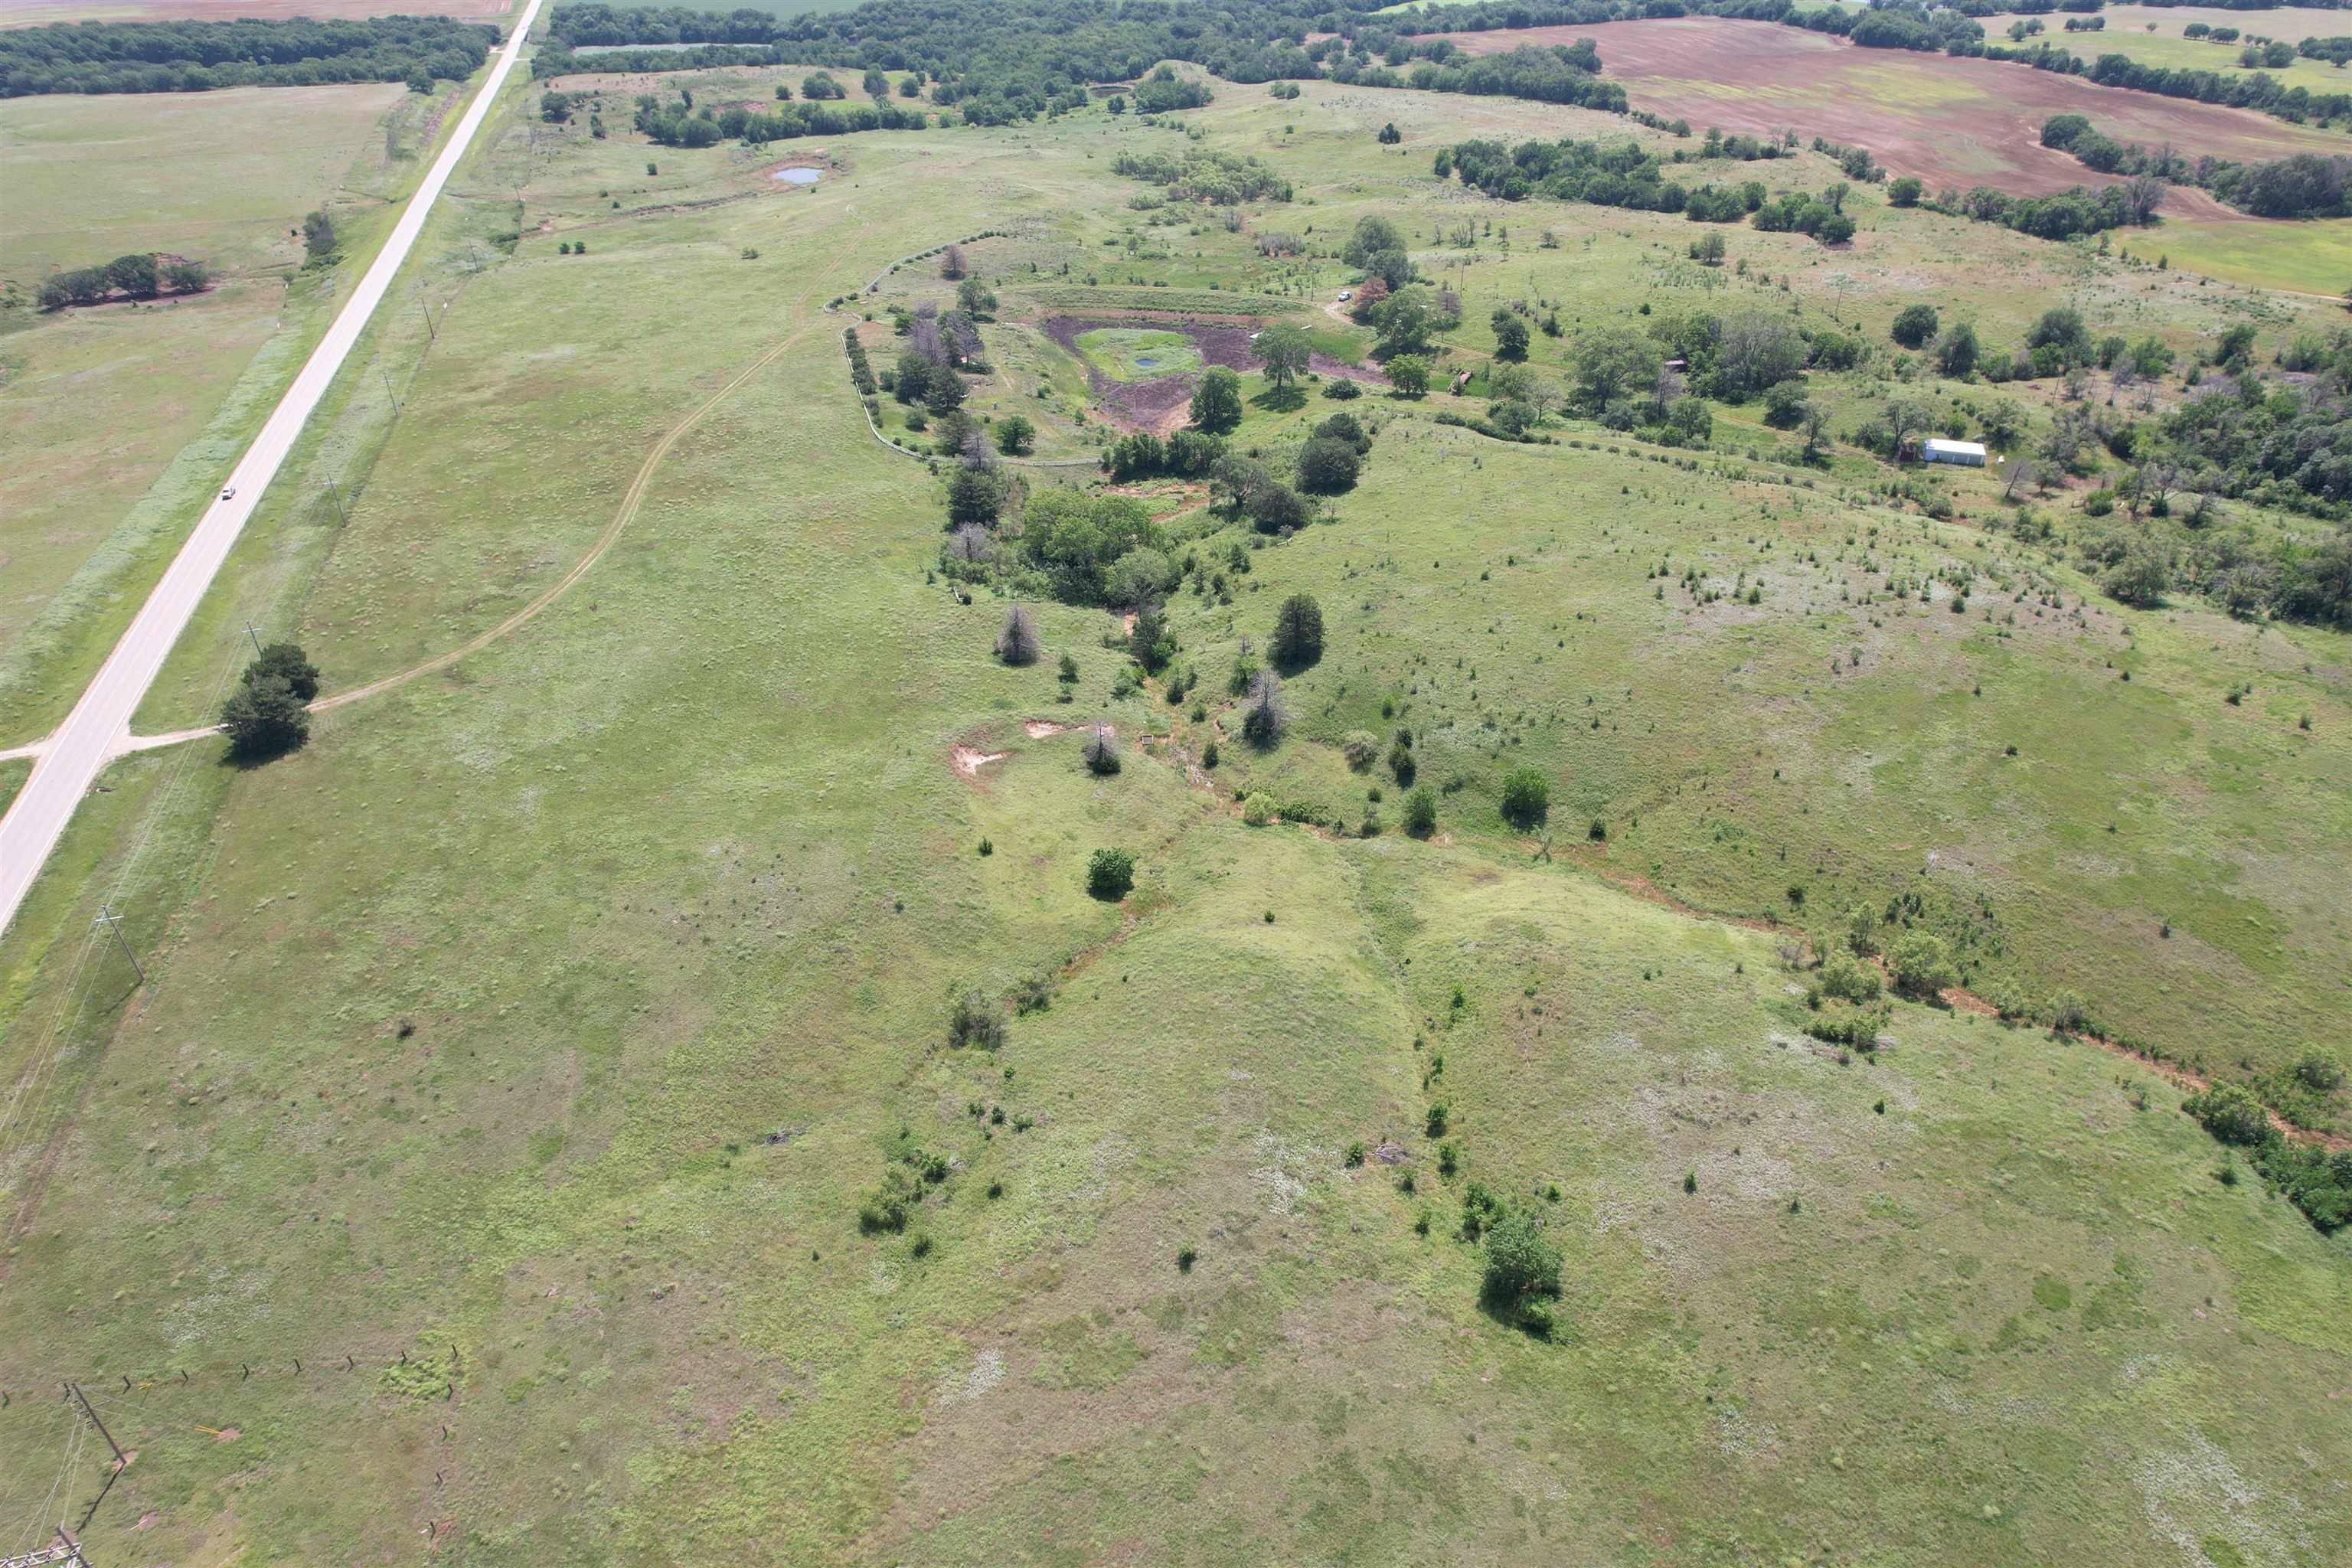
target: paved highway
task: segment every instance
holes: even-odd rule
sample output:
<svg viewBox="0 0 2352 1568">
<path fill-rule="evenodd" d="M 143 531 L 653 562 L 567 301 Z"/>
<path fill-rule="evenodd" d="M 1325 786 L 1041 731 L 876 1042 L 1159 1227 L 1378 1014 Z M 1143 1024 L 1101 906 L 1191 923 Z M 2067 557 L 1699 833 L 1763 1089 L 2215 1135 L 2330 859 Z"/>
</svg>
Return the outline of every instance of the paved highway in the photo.
<svg viewBox="0 0 2352 1568">
<path fill-rule="evenodd" d="M 38 746 L 33 772 L 0 823 L 0 935 L 5 933 L 22 900 L 93 782 L 128 740 L 130 721 L 253 511 L 409 254 L 431 208 L 511 72 L 543 0 L 530 0 L 448 143 L 410 199 L 384 247 L 227 479 L 227 498 L 215 500 L 63 725 Z"/>
</svg>

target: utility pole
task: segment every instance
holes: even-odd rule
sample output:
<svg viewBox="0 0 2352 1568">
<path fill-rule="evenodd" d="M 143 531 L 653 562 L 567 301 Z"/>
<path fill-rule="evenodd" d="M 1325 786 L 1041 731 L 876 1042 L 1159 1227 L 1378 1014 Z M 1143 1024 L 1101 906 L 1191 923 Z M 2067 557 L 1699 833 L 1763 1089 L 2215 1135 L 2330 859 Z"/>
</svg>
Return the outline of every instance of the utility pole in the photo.
<svg viewBox="0 0 2352 1568">
<path fill-rule="evenodd" d="M 85 1531 L 116 1480 L 127 1467 L 130 1458 L 112 1437 L 78 1384 L 69 1382 L 65 1384 L 68 1394 L 107 1443 L 114 1457 L 114 1462 L 100 1490 L 87 1507 L 77 1528 Z M 79 1561 L 79 1548 L 75 1547 L 77 1557 Z"/>
<path fill-rule="evenodd" d="M 420 310 L 428 328 L 428 332 L 432 342 L 437 342 L 437 330 L 429 303 L 420 299 Z"/>
<path fill-rule="evenodd" d="M 245 627 L 253 644 L 257 658 L 262 654 L 262 647 L 258 641 L 257 632 L 249 618 L 245 622 Z"/>
<path fill-rule="evenodd" d="M 107 926 L 116 937 L 123 953 L 133 968 L 142 987 L 146 983 L 143 969 L 121 932 L 120 917 L 112 912 L 110 905 L 101 904 L 101 912 L 94 923 Z M 75 1399 L 81 1401 L 81 1395 L 78 1387 L 68 1384 L 68 1388 Z M 83 1408 L 88 1411 L 87 1401 L 82 1401 Z M 116 1448 L 117 1457 L 121 1458 L 121 1450 Z M 91 1412 L 91 1419 L 96 1422 L 95 1415 Z M 108 1440 L 111 1447 L 112 1442 L 110 1436 Z M 105 1429 L 100 1425 L 101 1436 Z"/>
<path fill-rule="evenodd" d="M 401 411 L 401 402 L 391 378 L 387 368 L 379 364 L 379 370 L 396 414 Z"/>
<path fill-rule="evenodd" d="M 338 512 L 340 522 L 348 524 L 348 515 L 343 507 L 336 482 L 331 477 L 326 482 L 326 489 Z"/>
</svg>

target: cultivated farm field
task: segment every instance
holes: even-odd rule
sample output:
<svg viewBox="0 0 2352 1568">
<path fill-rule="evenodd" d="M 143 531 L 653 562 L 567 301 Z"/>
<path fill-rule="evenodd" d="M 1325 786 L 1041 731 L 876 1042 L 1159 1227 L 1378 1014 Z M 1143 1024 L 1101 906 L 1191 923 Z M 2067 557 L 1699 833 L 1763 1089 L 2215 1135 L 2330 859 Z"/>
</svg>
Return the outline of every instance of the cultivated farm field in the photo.
<svg viewBox="0 0 2352 1568">
<path fill-rule="evenodd" d="M 2233 327 L 2262 365 L 2340 322 L 2337 304 L 2153 265 L 2168 228 L 2062 246 L 1852 189 L 1847 244 L 1734 226 L 1711 268 L 1683 216 L 1484 195 L 1433 173 L 1436 149 L 1471 136 L 1690 142 L 1577 108 L 1305 81 L 1295 99 L 1223 80 L 1202 109 L 683 149 L 627 130 L 636 90 L 761 100 L 804 67 L 562 80 L 602 100 L 604 137 L 509 89 L 348 372 L 254 521 L 136 725 L 155 734 L 211 718 L 248 617 L 302 644 L 324 681 L 308 745 L 257 764 L 206 738 L 116 763 L 0 946 L 0 1519 L 96 1489 L 56 1384 L 77 1376 L 133 1460 L 85 1533 L 96 1562 L 330 1562 L 2240 1563 L 2300 1568 L 2352 1552 L 2352 1229 L 2325 1233 L 2179 1107 L 2195 1082 L 2266 1075 L 2345 1037 L 2352 634 L 2224 611 L 2187 589 L 2127 605 L 2085 563 L 2096 475 L 1895 467 L 1855 437 L 1894 399 L 1961 433 L 2010 416 L 2034 437 L 2085 405 L 2153 422 Z M 1529 443 L 1493 431 L 1511 323 L 1537 375 L 1567 384 L 1580 341 L 1699 309 L 1868 345 L 1797 378 L 1826 416 L 1817 454 L 1756 398 L 1714 401 L 1706 439 L 1677 446 L 1556 400 Z M 1297 525 L 1262 530 L 1199 475 L 1116 481 L 1091 466 L 1140 426 L 1179 426 L 1214 368 L 1239 373 L 1230 448 L 1286 473 L 1333 412 L 1358 422 L 1362 468 Z M 2183 369 L 1964 381 L 1893 341 L 1898 313 L 1926 302 L 2006 352 L 2057 301 Z M 1015 567 L 1059 506 L 1153 525 L 1170 651 L 1147 669 L 1129 635 L 1148 605 L 1046 593 Z M 1822 1037 L 1818 959 L 1861 910 L 1948 943 L 1961 968 L 1856 1042 Z M 1432 392 L 1396 395 L 1339 247 L 1370 217 L 1459 308 L 1425 342 Z M 1196 206 L 1113 168 L 1122 153 L 1259 159 L 1291 196 Z M 953 418 L 1036 426 L 988 524 L 947 528 L 974 464 L 936 446 Z M 1486 1284 L 1506 1214 L 1559 1248 L 1559 1292 L 1531 1319 Z M 917 323 L 965 310 L 982 351 L 945 398 L 899 395 Z M 1251 673 L 1296 595 L 1318 604 L 1315 656 L 1285 663 L 1280 733 L 1250 740 Z M 2250 544 L 2321 536 L 2323 520 L 2232 497 L 2211 526 Z M 1839 164 L 1804 151 L 1694 176 L 1822 189 Z M 1248 334 L 1312 324 L 1298 386 L 1271 381 Z M 90 889 L 110 889 L 144 984 L 89 923 Z M 994 651 L 1017 604 L 1038 632 L 1034 662 Z M 2066 994 L 2121 1042 L 2049 1026 Z M 846 342 L 892 379 L 862 409 Z M 1103 849 L 1132 856 L 1131 888 L 1092 883 Z"/>
<path fill-rule="evenodd" d="M 1599 47 L 1606 76 L 1623 83 L 1634 108 L 1692 124 L 1760 136 L 1788 130 L 1867 148 L 1894 172 L 1916 176 L 1933 189 L 1988 184 L 2016 192 L 2038 193 L 2103 181 L 2068 155 L 2039 145 L 2042 123 L 2054 113 L 2083 112 L 2116 141 L 2174 145 L 2234 160 L 2278 159 L 2299 152 L 2346 153 L 2352 138 L 2280 121 L 2257 112 L 2107 87 L 2005 62 L 1860 47 L 1834 37 L 1776 24 L 1709 17 L 1447 34 L 1466 53 L 1504 53 L 1521 44 L 1570 44 L 1590 37 Z M 2213 205 L 2193 191 L 2172 193 L 2167 208 L 2210 216 Z M 2096 53 L 2096 43 L 2076 38 L 2076 53 Z"/>
</svg>

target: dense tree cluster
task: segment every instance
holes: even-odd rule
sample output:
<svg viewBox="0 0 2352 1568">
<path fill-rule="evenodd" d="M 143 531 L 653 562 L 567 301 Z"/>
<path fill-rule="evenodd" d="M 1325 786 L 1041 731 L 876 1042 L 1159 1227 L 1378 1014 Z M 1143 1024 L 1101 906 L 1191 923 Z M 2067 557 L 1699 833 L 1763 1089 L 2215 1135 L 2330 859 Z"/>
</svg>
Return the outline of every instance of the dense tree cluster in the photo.
<svg viewBox="0 0 2352 1568">
<path fill-rule="evenodd" d="M 1260 200 L 1288 201 L 1292 194 L 1291 184 L 1254 156 L 1189 147 L 1178 156 L 1162 153 L 1122 153 L 1112 162 L 1114 174 L 1164 187 L 1170 199 L 1228 205 Z"/>
<path fill-rule="evenodd" d="M 103 265 L 55 273 L 43 280 L 37 292 L 39 308 L 47 310 L 104 302 L 119 295 L 132 300 L 149 300 L 165 293 L 178 294 L 200 291 L 210 282 L 210 273 L 203 263 L 158 254 L 134 252 Z"/>
<path fill-rule="evenodd" d="M 2290 1142 L 2272 1126 L 2262 1101 L 2243 1087 L 2223 1084 L 2187 1099 L 2182 1107 L 2221 1142 L 2244 1148 L 2258 1174 L 2274 1190 L 2284 1193 L 2325 1233 L 2352 1223 L 2352 1151 L 2330 1151 L 2313 1145 Z"/>
<path fill-rule="evenodd" d="M 293 86 L 406 80 L 415 76 L 462 79 L 478 69 L 500 36 L 496 26 L 461 23 L 449 18 L 394 16 L 360 20 L 259 20 L 60 24 L 0 32 L 0 97 L 56 93 L 109 94 L 198 90 L 241 86 Z"/>
<path fill-rule="evenodd" d="M 2131 184 L 2118 188 L 2132 193 L 2135 209 L 2145 197 L 2147 214 L 2152 216 L 2156 197 L 2149 186 L 2165 183 L 2193 185 L 2208 190 L 2225 203 L 2258 216 L 2296 219 L 2352 216 L 2352 156 L 2304 153 L 2265 163 L 2243 164 L 2207 156 L 2193 159 L 2167 148 L 2152 151 L 2136 143 L 2121 143 L 2097 130 L 2084 114 L 2066 113 L 2050 117 L 2042 126 L 2040 140 L 2044 146 L 2065 151 L 2096 172 L 2130 175 Z"/>
<path fill-rule="evenodd" d="M 651 94 L 638 95 L 634 127 L 657 144 L 692 148 L 715 145 L 723 141 L 740 140 L 754 146 L 808 136 L 829 136 L 876 130 L 920 130 L 930 124 L 930 117 L 922 110 L 904 110 L 888 101 L 868 104 L 779 101 L 772 110 L 756 112 L 740 104 L 695 106 L 684 98 L 666 103 Z"/>
<path fill-rule="evenodd" d="M 1757 181 L 1722 189 L 1708 184 L 1693 190 L 1667 176 L 1665 162 L 1631 140 L 1617 143 L 1570 139 L 1549 142 L 1532 141 L 1511 146 L 1491 140 L 1473 140 L 1438 150 L 1433 169 L 1440 179 L 1451 175 L 1493 197 L 1514 202 L 1534 196 L 1640 210 L 1685 214 L 1697 222 L 1734 222 L 1744 216 L 1760 229 L 1803 232 L 1829 245 L 1851 239 L 1855 225 L 1843 210 L 1843 186 L 1835 186 L 1819 197 L 1792 193 L 1768 203 L 1766 187 Z"/>
</svg>

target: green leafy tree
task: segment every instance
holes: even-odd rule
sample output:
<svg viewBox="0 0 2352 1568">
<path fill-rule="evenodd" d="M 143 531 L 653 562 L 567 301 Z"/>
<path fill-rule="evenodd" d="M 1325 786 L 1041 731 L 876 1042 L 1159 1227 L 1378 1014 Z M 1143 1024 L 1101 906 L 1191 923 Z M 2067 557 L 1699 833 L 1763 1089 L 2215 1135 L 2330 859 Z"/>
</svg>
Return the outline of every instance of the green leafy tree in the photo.
<svg viewBox="0 0 2352 1568">
<path fill-rule="evenodd" d="M 297 699 L 305 703 L 315 700 L 320 688 L 320 672 L 298 644 L 281 642 L 267 646 L 247 668 L 242 678 L 247 682 L 271 677 L 284 679 Z"/>
<path fill-rule="evenodd" d="M 1388 363 L 1386 369 L 1392 389 L 1400 395 L 1416 399 L 1425 395 L 1430 384 L 1431 372 L 1429 362 L 1422 356 L 1415 354 L 1401 354 Z"/>
<path fill-rule="evenodd" d="M 1624 328 L 1602 328 L 1580 334 L 1570 355 L 1577 405 L 1596 416 L 1613 403 L 1634 394 L 1649 394 L 1658 384 L 1664 357 L 1656 341 Z"/>
<path fill-rule="evenodd" d="M 1006 482 L 1003 471 L 992 466 L 958 464 L 950 478 L 948 509 L 950 524 L 956 527 L 973 526 L 992 528 L 1000 516 L 1006 498 Z"/>
<path fill-rule="evenodd" d="M 1409 285 L 1393 290 L 1374 310 L 1374 323 L 1380 334 L 1377 350 L 1384 357 L 1418 353 L 1426 347 L 1436 319 L 1435 295 L 1425 285 Z"/>
<path fill-rule="evenodd" d="M 1240 379 L 1234 372 L 1223 366 L 1213 366 L 1204 373 L 1191 399 L 1191 423 L 1196 429 L 1212 434 L 1228 433 L 1239 425 L 1244 413 Z"/>
<path fill-rule="evenodd" d="M 999 451 L 1008 456 L 1024 455 L 1033 449 L 1035 433 L 1034 424 L 1025 415 L 1014 415 L 996 424 L 994 434 L 995 444 Z"/>
<path fill-rule="evenodd" d="M 1496 309 L 1490 317 L 1490 325 L 1496 341 L 1496 358 L 1508 362 L 1525 361 L 1528 353 L 1530 337 L 1528 326 L 1524 320 L 1507 309 Z"/>
<path fill-rule="evenodd" d="M 1131 854 L 1122 849 L 1104 848 L 1096 851 L 1089 861 L 1087 882 L 1087 890 L 1094 898 L 1112 901 L 1122 899 L 1131 889 L 1134 880 L 1134 861 Z"/>
<path fill-rule="evenodd" d="M 282 676 L 266 675 L 241 681 L 224 705 L 219 723 L 229 738 L 232 754 L 246 761 L 259 760 L 286 753 L 305 744 L 309 731 L 309 713 L 290 685 Z"/>
<path fill-rule="evenodd" d="M 1280 323 L 1262 330 L 1253 345 L 1253 352 L 1262 363 L 1270 386 L 1286 395 L 1292 390 L 1298 376 L 1306 373 L 1311 360 L 1311 347 L 1306 330 L 1293 323 Z"/>
<path fill-rule="evenodd" d="M 1438 805 L 1436 795 L 1428 785 L 1420 785 L 1411 790 L 1405 802 L 1404 825 L 1407 834 L 1418 838 L 1426 838 L 1435 831 L 1438 819 Z"/>
<path fill-rule="evenodd" d="M 1168 626 L 1164 614 L 1158 605 L 1146 603 L 1138 610 L 1134 626 L 1129 635 L 1129 653 L 1147 672 L 1155 673 L 1166 666 L 1177 651 L 1178 645 Z"/>
<path fill-rule="evenodd" d="M 1906 349 L 1918 350 L 1933 341 L 1939 328 L 1939 315 L 1935 308 L 1924 303 L 1916 303 L 1906 307 L 1895 315 L 1890 328 L 1890 336 L 1895 342 Z"/>
<path fill-rule="evenodd" d="M 1500 806 L 1505 821 L 1522 830 L 1530 830 L 1543 822 L 1548 816 L 1550 792 L 1549 783 L 1546 776 L 1533 767 L 1523 766 L 1512 769 L 1503 780 Z"/>
<path fill-rule="evenodd" d="M 1340 494 L 1353 488 L 1357 481 L 1360 459 L 1354 445 L 1343 440 L 1318 437 L 1307 441 L 1301 449 L 1297 467 L 1298 488 L 1307 492 L 1323 495 Z"/>
<path fill-rule="evenodd" d="M 1550 1240 L 1538 1215 L 1522 1208 L 1504 1215 L 1486 1229 L 1482 1299 L 1490 1310 L 1517 1316 L 1529 1301 L 1556 1298 L 1561 1290 L 1562 1255 L 1558 1246 Z"/>
<path fill-rule="evenodd" d="M 332 221 L 323 210 L 314 210 L 305 216 L 302 226 L 304 241 L 309 259 L 313 262 L 321 262 L 335 255 L 338 246 L 338 239 Z"/>
<path fill-rule="evenodd" d="M 1913 929 L 1887 944 L 1885 958 L 1889 973 L 1897 990 L 1914 996 L 1930 997 L 1958 984 L 1958 977 L 1944 941 L 1929 932 Z"/>
<path fill-rule="evenodd" d="M 1324 624 L 1318 603 L 1310 595 L 1298 594 L 1288 596 L 1279 607 L 1267 655 L 1278 668 L 1292 672 L 1310 667 L 1320 660 L 1324 647 Z"/>
<path fill-rule="evenodd" d="M 1937 367 L 1943 374 L 1955 378 L 1964 378 L 1974 371 L 1980 354 L 1979 344 L 1972 323 L 1958 321 L 1946 328 L 1937 342 L 1934 353 Z"/>
</svg>

